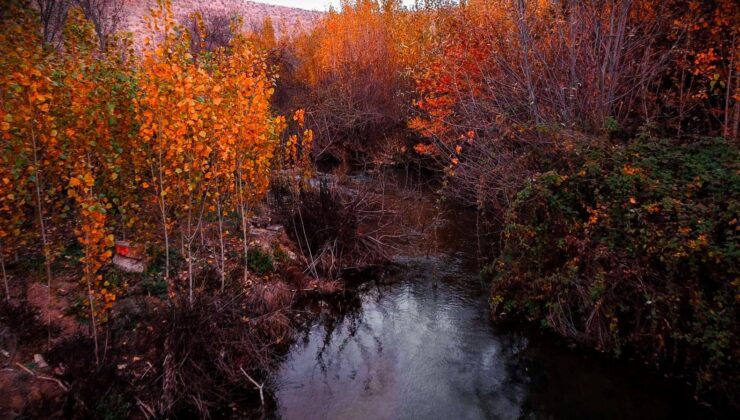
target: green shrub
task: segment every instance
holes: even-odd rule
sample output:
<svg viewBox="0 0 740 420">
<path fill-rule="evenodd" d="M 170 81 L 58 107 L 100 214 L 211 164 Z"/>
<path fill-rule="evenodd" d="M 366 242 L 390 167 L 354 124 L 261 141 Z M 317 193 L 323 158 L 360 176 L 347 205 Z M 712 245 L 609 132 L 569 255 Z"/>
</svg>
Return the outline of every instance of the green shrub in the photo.
<svg viewBox="0 0 740 420">
<path fill-rule="evenodd" d="M 122 420 L 130 418 L 131 408 L 131 403 L 127 401 L 124 396 L 116 394 L 108 394 L 97 402 L 94 408 L 96 418 L 103 420 Z"/>
<path fill-rule="evenodd" d="M 628 349 L 678 372 L 694 374 L 698 392 L 710 389 L 732 396 L 739 396 L 736 377 L 740 367 L 740 224 L 740 153 L 736 144 L 720 139 L 705 139 L 684 143 L 669 140 L 636 142 L 623 146 L 601 146 L 574 152 L 572 169 L 541 174 L 520 191 L 506 218 L 503 250 L 487 271 L 492 277 L 492 304 L 495 317 L 512 314 L 543 321 L 550 329 L 601 350 L 618 354 Z"/>
<path fill-rule="evenodd" d="M 247 254 L 247 258 L 248 266 L 249 270 L 259 275 L 265 274 L 274 271 L 274 268 L 272 256 L 258 248 L 254 248 L 249 250 Z"/>
<path fill-rule="evenodd" d="M 167 292 L 167 282 L 161 279 L 151 277 L 141 283 L 142 291 L 143 289 L 144 294 L 161 297 L 166 296 Z"/>
</svg>

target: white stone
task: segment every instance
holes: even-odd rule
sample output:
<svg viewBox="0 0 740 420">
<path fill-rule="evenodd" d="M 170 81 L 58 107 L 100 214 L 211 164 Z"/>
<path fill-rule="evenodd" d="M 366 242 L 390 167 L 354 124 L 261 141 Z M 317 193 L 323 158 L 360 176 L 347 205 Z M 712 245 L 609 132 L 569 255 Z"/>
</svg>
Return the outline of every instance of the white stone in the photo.
<svg viewBox="0 0 740 420">
<path fill-rule="evenodd" d="M 34 354 L 34 362 L 39 369 L 44 369 L 48 368 L 48 365 L 41 354 Z"/>
<path fill-rule="evenodd" d="M 126 272 L 135 273 L 143 273 L 146 268 L 146 264 L 144 260 L 137 260 L 125 257 L 119 255 L 115 255 L 113 259 L 113 264 L 120 269 Z"/>
</svg>

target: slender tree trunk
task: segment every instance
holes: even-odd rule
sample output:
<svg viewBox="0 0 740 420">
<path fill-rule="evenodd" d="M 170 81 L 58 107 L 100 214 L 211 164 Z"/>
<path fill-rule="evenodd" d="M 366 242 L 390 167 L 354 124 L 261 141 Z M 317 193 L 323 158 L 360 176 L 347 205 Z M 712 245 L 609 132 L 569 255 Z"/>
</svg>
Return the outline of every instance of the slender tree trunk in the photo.
<svg viewBox="0 0 740 420">
<path fill-rule="evenodd" d="M 248 278 L 248 269 L 249 271 L 248 262 L 248 231 L 247 214 L 247 210 L 246 206 L 242 203 L 242 217 L 241 215 L 242 223 L 243 240 L 244 254 L 244 280 L 246 281 Z"/>
<path fill-rule="evenodd" d="M 244 195 L 245 194 L 242 176 L 241 166 L 239 161 L 237 161 L 237 193 L 239 197 L 239 204 L 241 219 L 243 241 L 244 263 L 244 280 L 248 280 L 248 226 L 247 217 L 248 207 Z"/>
<path fill-rule="evenodd" d="M 186 255 L 185 236 L 186 235 L 180 235 L 180 255 L 184 256 Z"/>
<path fill-rule="evenodd" d="M 307 246 L 307 248 L 311 261 L 310 268 L 311 266 L 311 271 L 314 276 L 314 278 L 318 278 L 318 274 L 316 270 L 316 260 L 314 259 L 310 245 L 305 228 L 305 224 L 302 217 L 302 213 L 300 207 L 298 207 L 297 210 L 299 217 L 302 229 L 303 236 Z"/>
<path fill-rule="evenodd" d="M 740 135 L 739 131 L 740 127 L 740 102 L 735 100 L 734 109 L 734 114 L 732 126 L 731 138 L 736 141 L 740 140 Z M 736 85 L 740 83 L 740 73 L 736 77 Z"/>
<path fill-rule="evenodd" d="M 523 69 L 526 81 L 528 98 L 528 105 L 536 124 L 540 124 L 541 120 L 538 108 L 533 81 L 530 59 L 531 38 L 526 20 L 525 0 L 517 0 L 517 14 L 520 39 L 524 50 L 523 55 Z"/>
<path fill-rule="evenodd" d="M 316 267 L 316 262 L 313 256 L 310 244 L 306 232 L 300 205 L 300 189 L 301 191 L 300 181 L 296 182 L 296 178 L 295 173 L 291 173 L 291 183 L 293 184 L 291 188 L 291 195 L 294 212 L 298 214 L 301 227 L 301 231 L 303 235 L 303 239 L 306 244 L 306 252 L 308 253 L 310 260 L 309 269 L 314 278 L 318 278 Z M 304 252 L 300 235 L 298 231 L 296 222 L 294 217 L 292 218 L 294 231 L 298 242 L 299 247 L 302 253 Z"/>
<path fill-rule="evenodd" d="M 88 292 L 88 298 L 90 311 L 91 321 L 92 334 L 94 343 L 94 353 L 95 357 L 96 367 L 99 367 L 99 348 L 96 322 L 94 302 L 94 296 L 92 286 L 91 276 L 90 272 L 85 274 Z M 89 250 L 86 250 L 86 259 L 90 260 Z"/>
<path fill-rule="evenodd" d="M 189 303 L 192 307 L 194 296 L 194 286 L 193 267 L 194 255 L 192 251 L 193 243 L 200 232 L 200 234 L 202 239 L 202 234 L 203 218 L 206 206 L 207 189 L 200 199 L 200 209 L 198 215 L 197 224 L 194 225 L 193 214 L 193 193 L 189 192 L 188 205 L 187 230 L 185 235 L 186 237 L 185 249 L 188 259 L 189 293 Z"/>
<path fill-rule="evenodd" d="M 166 214 L 164 198 L 162 196 L 161 201 L 161 214 L 163 226 L 163 230 L 165 246 L 165 280 L 169 280 L 169 274 L 170 260 L 169 249 L 170 249 L 168 232 L 167 223 L 167 218 Z"/>
<path fill-rule="evenodd" d="M 620 80 L 620 67 L 622 63 L 622 58 L 624 46 L 624 38 L 626 34 L 626 26 L 628 19 L 628 14 L 631 8 L 631 0 L 626 0 L 622 2 L 613 4 L 611 8 L 616 9 L 617 5 L 621 6 L 621 10 L 613 10 L 612 14 L 620 13 L 616 17 L 616 21 L 612 20 L 612 25 L 617 27 L 611 29 L 614 40 L 614 44 L 609 58 L 608 85 L 605 109 L 608 115 L 619 119 L 619 112 L 614 112 L 615 90 Z"/>
<path fill-rule="evenodd" d="M 198 233 L 200 237 L 201 244 L 201 248 L 205 249 L 206 247 L 205 235 L 203 226 L 201 224 L 198 230 Z"/>
<path fill-rule="evenodd" d="M 188 277 L 189 303 L 192 308 L 193 302 L 193 266 L 192 259 L 193 261 L 192 250 L 192 241 L 196 235 L 192 233 L 192 193 L 190 193 L 188 203 L 187 230 L 185 234 L 186 238 L 185 243 L 188 262 Z"/>
<path fill-rule="evenodd" d="M 681 139 L 684 116 L 685 108 L 684 88 L 685 78 L 686 69 L 682 66 L 680 82 L 679 87 L 679 112 L 678 119 L 677 138 Z M 685 58 L 686 53 L 683 57 Z"/>
<path fill-rule="evenodd" d="M 192 308 L 193 300 L 193 266 L 192 259 L 193 261 L 191 242 L 187 241 L 186 249 L 188 257 L 188 266 L 189 288 L 189 303 Z"/>
<path fill-rule="evenodd" d="M 221 286 L 221 291 L 223 291 L 225 287 L 225 264 L 224 247 L 223 224 L 223 218 L 221 206 L 221 197 L 219 196 L 217 200 L 218 222 L 219 233 L 220 251 L 220 264 Z"/>
<path fill-rule="evenodd" d="M 160 133 L 156 133 L 159 141 L 158 162 L 158 177 L 159 195 L 158 200 L 163 228 L 165 247 L 165 279 L 167 282 L 169 278 L 170 258 L 170 247 L 167 223 L 166 204 L 164 192 L 163 175 L 162 137 Z M 158 123 L 158 128 L 161 127 L 161 120 Z M 152 174 L 154 177 L 154 169 L 152 166 Z"/>
<path fill-rule="evenodd" d="M 736 38 L 733 36 L 730 61 L 728 67 L 728 74 L 726 86 L 725 102 L 724 125 L 723 136 L 726 138 L 734 137 L 733 129 L 731 121 L 731 110 L 733 78 L 734 62 L 736 54 L 735 52 Z"/>
<path fill-rule="evenodd" d="M 2 245 L 2 241 L 0 239 L 0 269 L 2 273 L 4 284 L 6 295 L 6 301 L 10 301 L 10 295 L 9 284 L 7 275 L 4 261 L 4 257 Z"/>
<path fill-rule="evenodd" d="M 30 130 L 33 150 L 33 160 L 35 176 L 35 196 L 38 215 L 40 233 L 45 262 L 45 268 L 47 280 L 47 323 L 49 327 L 48 334 L 48 342 L 51 346 L 51 332 L 50 328 L 51 324 L 51 280 L 52 282 L 50 250 L 47 240 L 44 217 L 41 182 L 41 174 L 39 166 L 38 153 L 38 146 L 36 140 L 35 132 L 32 125 Z"/>
<path fill-rule="evenodd" d="M 159 408 L 161 413 L 165 414 L 169 413 L 174 403 L 174 395 L 177 387 L 175 371 L 176 367 L 175 367 L 173 346 L 173 334 L 167 334 L 165 339 L 163 352 L 165 356 L 162 365 L 162 396 L 159 402 L 160 406 Z"/>
</svg>

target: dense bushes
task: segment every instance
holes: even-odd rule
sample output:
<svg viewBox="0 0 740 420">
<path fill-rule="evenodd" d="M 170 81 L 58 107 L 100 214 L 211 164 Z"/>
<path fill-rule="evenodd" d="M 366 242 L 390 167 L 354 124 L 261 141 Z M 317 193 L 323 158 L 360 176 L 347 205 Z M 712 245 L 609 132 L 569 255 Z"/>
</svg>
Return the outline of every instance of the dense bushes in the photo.
<svg viewBox="0 0 740 420">
<path fill-rule="evenodd" d="M 506 218 L 503 250 L 489 270 L 494 279 L 492 302 L 496 319 L 513 313 L 539 320 L 562 335 L 615 354 L 636 349 L 642 356 L 680 372 L 695 369 L 698 391 L 711 389 L 736 396 L 740 338 L 737 321 L 740 308 L 740 226 L 740 153 L 736 144 L 718 138 L 684 142 L 642 139 L 625 146 L 600 145 L 575 151 L 572 165 L 538 175 L 519 192 Z"/>
<path fill-rule="evenodd" d="M 305 108 L 307 125 L 317 134 L 317 146 L 314 150 L 317 160 L 340 160 L 356 163 L 372 159 L 378 160 L 403 142 L 406 131 L 406 118 L 410 109 L 410 98 L 407 93 L 413 91 L 413 85 L 405 69 L 408 60 L 405 42 L 416 36 L 418 19 L 411 16 L 396 0 L 351 0 L 341 2 L 341 7 L 324 15 L 312 30 L 298 35 L 284 47 L 276 89 L 279 107 Z"/>
<path fill-rule="evenodd" d="M 436 11 L 434 31 L 417 64 L 411 67 L 416 86 L 415 116 L 408 125 L 426 138 L 415 150 L 438 157 L 454 174 L 448 194 L 481 207 L 505 207 L 530 173 L 549 167 L 570 138 L 607 134 L 624 139 L 634 137 L 645 125 L 667 137 L 681 137 L 687 133 L 737 139 L 740 114 L 739 62 L 736 45 L 740 9 L 737 2 L 719 1 L 692 2 L 674 1 L 655 2 L 630 0 L 562 2 L 550 1 L 471 0 L 456 7 Z"/>
</svg>

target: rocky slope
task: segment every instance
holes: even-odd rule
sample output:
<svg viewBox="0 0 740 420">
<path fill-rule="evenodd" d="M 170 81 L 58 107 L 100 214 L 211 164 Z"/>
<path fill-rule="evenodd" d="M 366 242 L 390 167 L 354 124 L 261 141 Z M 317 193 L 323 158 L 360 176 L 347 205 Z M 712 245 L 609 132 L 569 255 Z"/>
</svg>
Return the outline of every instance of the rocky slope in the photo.
<svg viewBox="0 0 740 420">
<path fill-rule="evenodd" d="M 321 12 L 267 4 L 243 0 L 172 0 L 172 8 L 176 19 L 181 20 L 191 13 L 198 11 L 205 15 L 240 15 L 244 20 L 244 29 L 248 30 L 260 24 L 267 17 L 271 18 L 277 33 L 288 34 L 311 28 L 323 13 Z M 145 32 L 147 27 L 144 20 L 151 8 L 156 7 L 156 0 L 128 0 L 122 14 L 121 29 L 129 30 L 138 36 Z"/>
</svg>

